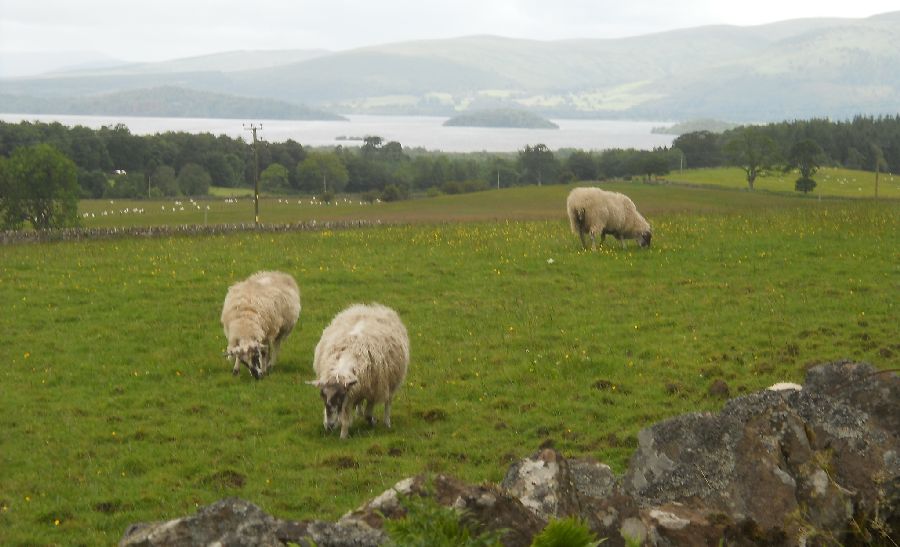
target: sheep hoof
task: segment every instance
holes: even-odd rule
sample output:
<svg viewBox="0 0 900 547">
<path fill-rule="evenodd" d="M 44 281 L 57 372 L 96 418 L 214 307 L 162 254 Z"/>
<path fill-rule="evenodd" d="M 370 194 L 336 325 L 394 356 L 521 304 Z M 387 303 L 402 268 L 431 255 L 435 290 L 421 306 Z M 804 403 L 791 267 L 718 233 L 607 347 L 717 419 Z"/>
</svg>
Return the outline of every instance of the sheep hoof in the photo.
<svg viewBox="0 0 900 547">
<path fill-rule="evenodd" d="M 238 376 L 239 372 L 239 369 L 233 369 L 232 372 L 233 376 Z"/>
<path fill-rule="evenodd" d="M 370 426 L 375 426 L 375 425 L 377 421 L 375 417 L 373 416 L 367 416 L 366 418 Z"/>
</svg>

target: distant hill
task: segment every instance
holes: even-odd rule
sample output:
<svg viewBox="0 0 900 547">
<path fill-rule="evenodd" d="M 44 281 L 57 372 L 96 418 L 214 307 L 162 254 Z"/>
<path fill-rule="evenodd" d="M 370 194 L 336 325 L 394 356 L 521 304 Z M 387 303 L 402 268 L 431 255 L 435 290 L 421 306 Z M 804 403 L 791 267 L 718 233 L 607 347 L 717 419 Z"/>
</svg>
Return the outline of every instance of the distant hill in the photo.
<svg viewBox="0 0 900 547">
<path fill-rule="evenodd" d="M 161 87 L 149 89 L 135 90 L 86 97 L 25 97 L 9 95 L 0 95 L 0 101 L 5 111 L 30 114 L 41 113 L 87 115 L 112 115 L 154 117 L 246 118 L 259 119 L 342 120 L 346 118 L 323 111 L 271 99 L 248 98 L 190 90 L 174 87 Z"/>
<path fill-rule="evenodd" d="M 468 110 L 524 109 L 546 117 L 581 117 L 680 121 L 707 118 L 738 122 L 754 122 L 815 117 L 845 118 L 858 114 L 895 114 L 900 111 L 900 23 L 900 11 L 861 19 L 800 19 L 759 26 L 709 26 L 613 40 L 589 39 L 544 42 L 484 36 L 387 44 L 338 52 L 314 51 L 235 52 L 166 62 L 62 73 L 33 78 L 0 80 L 0 94 L 34 97 L 83 97 L 166 86 L 250 98 L 270 99 L 339 113 L 455 115 Z"/>
<path fill-rule="evenodd" d="M 464 113 L 449 119 L 442 124 L 445 126 L 476 127 L 524 128 L 537 129 L 559 129 L 558 125 L 536 114 L 524 110 L 502 109 L 481 110 Z"/>
</svg>

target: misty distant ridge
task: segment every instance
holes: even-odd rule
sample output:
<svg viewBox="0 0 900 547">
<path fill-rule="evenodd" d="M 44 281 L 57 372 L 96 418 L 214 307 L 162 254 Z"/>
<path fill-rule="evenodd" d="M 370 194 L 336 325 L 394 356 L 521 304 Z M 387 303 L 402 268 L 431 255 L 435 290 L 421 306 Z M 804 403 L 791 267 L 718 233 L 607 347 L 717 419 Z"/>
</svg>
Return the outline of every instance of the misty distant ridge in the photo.
<svg viewBox="0 0 900 547">
<path fill-rule="evenodd" d="M 29 113 L 47 113 L 54 103 L 92 110 L 69 113 L 102 114 L 103 102 L 86 99 L 110 94 L 137 99 L 162 87 L 187 90 L 202 103 L 202 93 L 215 94 L 216 104 L 230 104 L 224 98 L 267 101 L 265 111 L 283 118 L 312 113 L 423 114 L 449 117 L 471 110 L 522 109 L 547 117 L 583 117 L 617 119 L 680 120 L 711 118 L 732 121 L 762 121 L 816 117 L 846 118 L 858 114 L 898 114 L 900 104 L 900 10 L 863 19 L 801 19 L 756 26 L 707 26 L 618 39 L 527 40 L 481 35 L 447 39 L 392 43 L 334 52 L 323 50 L 237 51 L 154 63 L 125 64 L 46 74 L 35 78 L 0 79 L 0 111 L 13 104 Z M 216 115 L 207 108 L 202 115 Z"/>
</svg>

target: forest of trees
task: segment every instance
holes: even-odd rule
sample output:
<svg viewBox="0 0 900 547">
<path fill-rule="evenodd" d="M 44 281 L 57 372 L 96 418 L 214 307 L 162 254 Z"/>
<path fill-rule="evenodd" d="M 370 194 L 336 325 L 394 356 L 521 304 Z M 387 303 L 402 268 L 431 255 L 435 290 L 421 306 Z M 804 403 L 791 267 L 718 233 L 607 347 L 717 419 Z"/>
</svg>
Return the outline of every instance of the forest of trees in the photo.
<svg viewBox="0 0 900 547">
<path fill-rule="evenodd" d="M 819 119 L 734 128 L 719 134 L 702 131 L 677 136 L 672 147 L 649 151 L 616 149 L 603 151 L 551 150 L 541 143 L 510 154 L 473 153 L 453 154 L 404 149 L 401 143 L 368 135 L 361 146 L 308 149 L 294 141 L 258 143 L 258 165 L 261 191 L 271 193 L 302 193 L 328 195 L 347 191 L 388 200 L 401 199 L 418 192 L 456 193 L 527 184 L 552 184 L 583 180 L 662 176 L 680 166 L 692 168 L 737 165 L 746 171 L 749 188 L 760 174 L 775 168 L 800 170 L 797 189 L 806 192 L 815 187 L 812 175 L 819 166 L 833 165 L 866 170 L 900 171 L 900 115 L 881 117 L 860 117 L 841 122 Z M 135 198 L 208 194 L 209 187 L 253 187 L 257 167 L 252 143 L 222 135 L 177 133 L 136 136 L 123 124 L 95 130 L 81 126 L 68 127 L 58 123 L 0 122 L 0 218 L 5 228 L 15 228 L 29 220 L 34 227 L 55 227 L 76 219 L 59 220 L 72 206 L 48 208 L 45 197 L 48 192 L 74 200 L 80 198 Z M 36 180 L 53 170 L 40 168 L 35 162 L 51 162 L 56 168 L 53 182 Z"/>
</svg>

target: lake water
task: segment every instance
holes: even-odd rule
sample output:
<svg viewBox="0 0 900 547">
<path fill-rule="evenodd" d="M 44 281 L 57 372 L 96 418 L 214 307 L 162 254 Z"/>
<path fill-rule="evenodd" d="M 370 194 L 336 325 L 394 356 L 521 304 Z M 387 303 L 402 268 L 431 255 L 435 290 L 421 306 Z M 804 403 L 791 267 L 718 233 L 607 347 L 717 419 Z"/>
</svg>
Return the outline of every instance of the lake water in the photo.
<svg viewBox="0 0 900 547">
<path fill-rule="evenodd" d="M 386 141 L 398 141 L 405 148 L 422 148 L 447 152 L 513 152 L 524 149 L 526 145 L 544 144 L 552 150 L 571 148 L 590 150 L 621 148 L 649 149 L 671 145 L 674 137 L 670 135 L 652 134 L 651 129 L 666 123 L 653 122 L 553 119 L 560 129 L 524 129 L 500 128 L 443 127 L 446 117 L 349 115 L 347 121 L 316 121 L 252 120 L 263 127 L 258 137 L 270 142 L 279 142 L 292 139 L 305 146 L 360 146 L 359 140 L 338 140 L 344 137 L 380 136 Z M 95 129 L 120 123 L 126 125 L 133 134 L 144 135 L 172 131 L 219 134 L 250 139 L 250 132 L 244 129 L 247 120 L 178 118 L 17 114 L 0 114 L 0 119 L 9 122 L 29 121 L 58 122 L 68 126 L 80 125 Z"/>
</svg>

